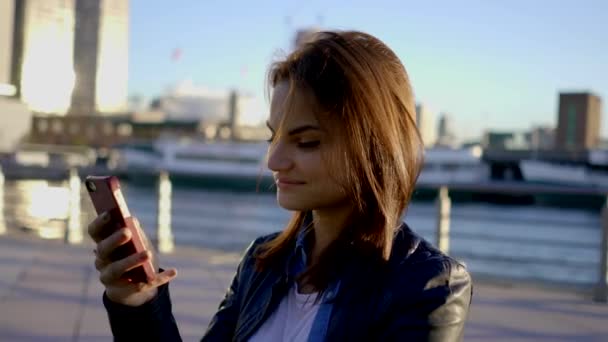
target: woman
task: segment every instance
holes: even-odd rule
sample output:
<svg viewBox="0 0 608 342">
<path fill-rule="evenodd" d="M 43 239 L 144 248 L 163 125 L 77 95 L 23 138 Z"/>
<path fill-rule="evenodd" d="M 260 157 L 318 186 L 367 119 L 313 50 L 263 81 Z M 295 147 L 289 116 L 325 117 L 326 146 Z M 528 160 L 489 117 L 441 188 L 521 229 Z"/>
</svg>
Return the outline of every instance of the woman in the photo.
<svg viewBox="0 0 608 342">
<path fill-rule="evenodd" d="M 268 167 L 275 173 L 278 205 L 295 213 L 282 232 L 259 238 L 250 245 L 239 265 L 236 274 L 203 339 L 210 341 L 344 341 L 359 340 L 460 341 L 472 294 L 471 279 L 464 266 L 436 249 L 409 229 L 400 219 L 409 201 L 422 164 L 423 146 L 414 122 L 414 98 L 405 69 L 395 54 L 378 39 L 362 32 L 324 32 L 271 67 L 269 79 L 273 92 L 268 126 L 272 133 L 268 155 Z M 115 339 L 160 340 L 181 340 L 171 312 L 168 282 L 176 276 L 176 270 L 161 271 L 151 284 L 132 284 L 120 279 L 121 274 L 151 258 L 151 253 L 141 253 L 113 263 L 106 259 L 113 249 L 129 240 L 129 234 L 122 230 L 102 241 L 96 238 L 104 226 L 102 215 L 89 225 L 89 233 L 98 242 L 96 264 L 106 289 L 103 297 Z"/>
</svg>

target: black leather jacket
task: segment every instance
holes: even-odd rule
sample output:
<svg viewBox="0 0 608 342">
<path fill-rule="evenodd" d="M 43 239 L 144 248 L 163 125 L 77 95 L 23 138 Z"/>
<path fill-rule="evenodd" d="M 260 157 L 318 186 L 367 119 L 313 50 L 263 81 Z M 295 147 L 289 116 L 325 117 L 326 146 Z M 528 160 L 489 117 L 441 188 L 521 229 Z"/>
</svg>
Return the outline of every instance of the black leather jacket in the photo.
<svg viewBox="0 0 608 342">
<path fill-rule="evenodd" d="M 472 281 L 464 265 L 440 252 L 403 224 L 397 234 L 388 267 L 379 268 L 370 263 L 359 262 L 347 269 L 341 280 L 340 290 L 334 300 L 327 335 L 328 341 L 461 341 L 472 294 Z M 282 266 L 262 273 L 255 271 L 253 253 L 257 246 L 273 238 L 274 234 L 256 239 L 249 247 L 239 265 L 235 277 L 201 341 L 247 341 L 276 308 L 291 285 Z M 168 286 L 160 288 L 158 298 L 136 309 L 111 303 L 104 294 L 104 303 L 108 311 L 111 327 L 116 340 L 152 340 L 177 341 L 181 340 L 172 312 Z"/>
</svg>

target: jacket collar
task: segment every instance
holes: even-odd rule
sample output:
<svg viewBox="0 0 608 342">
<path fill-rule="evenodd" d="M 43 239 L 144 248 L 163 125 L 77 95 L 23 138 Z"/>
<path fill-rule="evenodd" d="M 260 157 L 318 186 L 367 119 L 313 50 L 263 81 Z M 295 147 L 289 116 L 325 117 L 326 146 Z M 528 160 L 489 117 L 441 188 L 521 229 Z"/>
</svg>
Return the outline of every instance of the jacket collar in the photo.
<svg viewBox="0 0 608 342">
<path fill-rule="evenodd" d="M 405 222 L 402 222 L 399 228 L 396 230 L 391 253 L 389 260 L 390 263 L 402 264 L 415 252 L 422 240 L 422 238 L 417 234 L 413 232 Z"/>
<path fill-rule="evenodd" d="M 311 251 L 314 240 L 314 236 L 312 222 L 312 213 L 307 212 L 297 234 L 294 251 L 287 259 L 286 268 L 286 273 L 290 278 L 294 278 L 299 274 L 304 271 L 308 263 L 309 255 Z"/>
<path fill-rule="evenodd" d="M 312 212 L 307 212 L 301 225 L 295 241 L 295 247 L 292 253 L 288 256 L 286 264 L 286 273 L 290 278 L 296 276 L 303 271 L 306 267 L 314 238 L 312 222 Z M 389 262 L 392 263 L 403 264 L 412 255 L 419 245 L 422 239 L 419 235 L 412 231 L 406 223 L 402 222 L 396 230 Z"/>
</svg>

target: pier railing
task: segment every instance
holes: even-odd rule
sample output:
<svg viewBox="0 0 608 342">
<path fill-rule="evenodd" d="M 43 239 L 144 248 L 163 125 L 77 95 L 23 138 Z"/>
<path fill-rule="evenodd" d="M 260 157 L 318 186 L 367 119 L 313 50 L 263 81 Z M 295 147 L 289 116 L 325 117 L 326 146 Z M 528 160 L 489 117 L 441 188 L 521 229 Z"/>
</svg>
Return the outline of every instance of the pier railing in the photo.
<svg viewBox="0 0 608 342">
<path fill-rule="evenodd" d="M 434 213 L 428 213 L 435 218 L 434 232 L 427 231 L 428 235 L 434 236 L 434 242 L 439 249 L 460 259 L 466 260 L 470 257 L 465 251 L 451 249 L 451 239 L 474 239 L 491 242 L 498 239 L 502 242 L 525 245 L 533 245 L 539 248 L 561 246 L 582 251 L 592 251 L 600 257 L 593 264 L 577 261 L 569 261 L 574 267 L 587 268 L 596 268 L 597 279 L 591 284 L 594 300 L 600 302 L 608 302 L 608 202 L 604 201 L 599 217 L 599 231 L 597 243 L 586 241 L 570 241 L 541 238 L 497 237 L 481 232 L 473 233 L 460 231 L 458 227 L 452 229 L 451 219 L 460 217 L 460 213 L 452 211 L 451 191 L 466 191 L 474 193 L 492 192 L 507 195 L 549 194 L 565 196 L 574 196 L 581 195 L 606 197 L 608 189 L 583 189 L 544 185 L 505 184 L 488 186 L 483 184 L 425 184 L 423 188 L 436 190 Z M 68 201 L 62 204 L 68 208 L 67 217 L 59 219 L 64 226 L 61 232 L 66 243 L 79 244 L 83 242 L 86 222 L 92 217 L 91 208 L 81 208 L 83 201 L 81 197 L 83 192 L 82 182 L 76 170 L 72 170 L 64 184 L 67 192 L 64 197 L 50 199 L 56 201 Z M 147 208 L 155 213 L 156 227 L 151 239 L 160 253 L 172 253 L 176 247 L 172 224 L 175 220 L 172 215 L 176 209 L 172 205 L 172 187 L 169 175 L 165 172 L 158 176 L 155 208 Z M 9 206 L 17 206 L 22 199 L 17 198 L 15 193 L 5 193 L 6 188 L 3 174 L 0 168 L 0 235 L 7 233 L 9 227 L 14 217 L 6 217 L 5 213 L 9 211 Z M 512 255 L 505 262 L 524 265 L 529 264 L 548 265 L 558 268 L 563 261 L 549 258 Z M 477 217 L 469 218 L 475 220 L 494 220 L 494 217 Z M 554 224 L 565 229 L 576 229 L 568 224 Z M 497 254 L 486 257 L 499 260 L 505 257 Z M 539 217 L 533 219 L 547 222 L 548 218 Z M 195 216 L 200 213 L 188 211 L 187 215 Z M 29 214 L 21 212 L 21 217 Z M 549 218 L 555 221 L 560 218 Z M 152 213 L 143 213 L 148 216 Z"/>
</svg>

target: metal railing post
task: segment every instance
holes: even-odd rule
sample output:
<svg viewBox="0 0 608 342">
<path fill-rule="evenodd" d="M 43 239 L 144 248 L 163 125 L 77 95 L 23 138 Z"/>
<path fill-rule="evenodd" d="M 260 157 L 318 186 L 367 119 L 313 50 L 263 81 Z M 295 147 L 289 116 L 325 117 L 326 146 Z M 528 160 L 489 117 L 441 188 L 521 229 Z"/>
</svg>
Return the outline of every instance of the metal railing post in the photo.
<svg viewBox="0 0 608 342">
<path fill-rule="evenodd" d="M 6 221 L 4 215 L 4 186 L 5 180 L 4 176 L 1 165 L 0 168 L 0 235 L 4 235 L 7 231 L 6 226 Z"/>
<path fill-rule="evenodd" d="M 594 300 L 600 302 L 608 302 L 608 199 L 607 199 L 601 211 L 601 235 L 599 268 L 598 282 L 594 294 Z"/>
<path fill-rule="evenodd" d="M 159 176 L 158 183 L 158 205 L 157 228 L 157 245 L 159 253 L 171 253 L 174 249 L 174 240 L 171 228 L 171 211 L 172 191 L 171 182 L 168 174 L 166 171 L 162 171 Z"/>
<path fill-rule="evenodd" d="M 77 169 L 71 168 L 69 174 L 69 214 L 66 235 L 66 242 L 70 244 L 80 244 L 83 240 L 83 234 L 81 224 L 81 200 L 80 196 L 81 186 L 81 181 Z"/>
<path fill-rule="evenodd" d="M 436 240 L 437 246 L 440 250 L 446 254 L 449 254 L 450 234 L 450 223 L 451 201 L 449 195 L 447 186 L 442 186 L 439 190 L 438 196 L 436 200 L 437 216 L 437 221 Z"/>
</svg>

